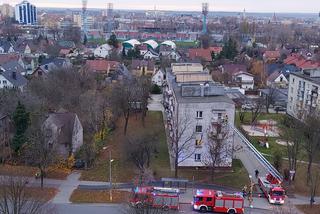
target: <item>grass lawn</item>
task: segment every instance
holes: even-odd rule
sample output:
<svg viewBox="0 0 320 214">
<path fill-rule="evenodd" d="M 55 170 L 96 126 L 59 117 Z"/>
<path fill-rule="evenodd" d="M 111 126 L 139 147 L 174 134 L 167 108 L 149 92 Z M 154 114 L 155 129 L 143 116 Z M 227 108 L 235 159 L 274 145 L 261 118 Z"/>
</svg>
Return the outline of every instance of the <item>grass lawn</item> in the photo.
<svg viewBox="0 0 320 214">
<path fill-rule="evenodd" d="M 112 191 L 112 202 L 110 199 L 110 191 L 108 190 L 87 190 L 78 189 L 74 190 L 69 200 L 73 203 L 122 203 L 127 202 L 129 197 L 131 193 L 127 191 L 113 190 Z"/>
<path fill-rule="evenodd" d="M 38 170 L 36 167 L 27 166 L 19 165 L 14 165 L 2 164 L 4 165 L 0 165 L 0 175 L 20 176 L 33 177 Z M 47 174 L 46 178 L 59 179 L 61 180 L 66 179 L 70 172 L 70 170 L 61 169 L 57 168 L 49 168 L 47 172 Z"/>
<path fill-rule="evenodd" d="M 273 120 L 278 122 L 279 123 L 281 122 L 286 115 L 284 114 L 280 114 L 270 113 L 268 114 L 263 112 L 258 116 L 257 120 Z M 251 124 L 251 112 L 244 112 L 244 117 L 243 124 Z M 237 126 L 238 128 L 241 124 L 239 116 L 239 112 L 236 112 L 235 122 Z"/>
<path fill-rule="evenodd" d="M 39 187 L 28 187 L 27 186 L 26 191 L 27 196 L 47 202 L 54 198 L 55 195 L 57 194 L 58 190 L 54 188 L 42 188 L 42 189 Z"/>
<path fill-rule="evenodd" d="M 311 208 L 310 205 L 296 205 L 297 208 L 301 211 L 306 214 L 319 214 L 320 212 L 320 206 L 319 204 L 317 205 L 313 205 Z"/>
<path fill-rule="evenodd" d="M 175 41 L 175 42 L 177 46 L 177 47 L 184 48 L 188 47 L 190 48 L 194 48 L 198 47 L 198 42 L 196 41 L 188 41 L 190 42 L 186 41 Z"/>
</svg>

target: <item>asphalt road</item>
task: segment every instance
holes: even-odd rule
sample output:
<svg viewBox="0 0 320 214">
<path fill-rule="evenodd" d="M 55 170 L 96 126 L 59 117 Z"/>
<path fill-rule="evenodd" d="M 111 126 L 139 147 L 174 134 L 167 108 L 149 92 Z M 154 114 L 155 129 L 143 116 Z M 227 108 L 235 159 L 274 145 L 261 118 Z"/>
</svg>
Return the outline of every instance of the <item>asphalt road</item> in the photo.
<svg viewBox="0 0 320 214">
<path fill-rule="evenodd" d="M 55 206 L 59 214 L 86 214 L 90 213 L 93 214 L 126 214 L 126 209 L 121 205 L 89 204 L 57 204 Z M 182 204 L 179 211 L 177 212 L 170 212 L 170 214 L 176 213 L 195 214 L 199 212 L 197 212 L 192 210 L 191 206 L 188 204 Z M 246 209 L 246 214 L 270 214 L 273 212 L 272 211 L 257 209 Z"/>
</svg>

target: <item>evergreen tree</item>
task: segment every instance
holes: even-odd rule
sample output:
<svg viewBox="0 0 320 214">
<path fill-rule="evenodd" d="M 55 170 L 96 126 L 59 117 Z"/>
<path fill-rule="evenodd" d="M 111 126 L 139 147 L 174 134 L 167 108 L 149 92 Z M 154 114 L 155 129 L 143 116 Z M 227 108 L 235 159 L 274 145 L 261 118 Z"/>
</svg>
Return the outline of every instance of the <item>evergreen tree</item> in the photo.
<svg viewBox="0 0 320 214">
<path fill-rule="evenodd" d="M 15 134 L 11 144 L 11 148 L 13 149 L 15 153 L 18 153 L 23 145 L 26 141 L 26 139 L 25 134 L 27 129 L 30 122 L 30 116 L 28 112 L 26 110 L 24 105 L 19 102 L 14 113 L 13 114 L 13 118 L 15 129 Z"/>
<path fill-rule="evenodd" d="M 226 42 L 225 42 L 222 50 L 220 54 L 219 55 L 220 60 L 222 58 L 233 60 L 237 55 L 238 54 L 237 45 L 235 41 L 234 42 L 231 38 Z"/>
<path fill-rule="evenodd" d="M 112 34 L 108 40 L 108 44 L 114 47 L 114 48 L 118 48 L 119 46 L 119 42 L 115 34 Z"/>
<path fill-rule="evenodd" d="M 83 45 L 86 45 L 88 41 L 88 39 L 86 35 L 84 35 L 83 41 Z"/>
</svg>

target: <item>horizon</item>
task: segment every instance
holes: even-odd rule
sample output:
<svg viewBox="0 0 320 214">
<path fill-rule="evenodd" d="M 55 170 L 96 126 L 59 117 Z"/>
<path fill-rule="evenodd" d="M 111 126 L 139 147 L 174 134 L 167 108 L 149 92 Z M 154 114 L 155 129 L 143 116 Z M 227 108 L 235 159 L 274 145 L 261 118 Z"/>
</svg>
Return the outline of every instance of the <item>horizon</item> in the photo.
<svg viewBox="0 0 320 214">
<path fill-rule="evenodd" d="M 88 9 L 98 9 L 102 10 L 107 9 L 107 3 L 109 2 L 114 4 L 114 10 L 127 10 L 148 11 L 152 10 L 165 11 L 200 12 L 202 7 L 202 2 L 209 2 L 209 12 L 241 12 L 245 9 L 247 13 L 295 13 L 318 14 L 320 9 L 320 1 L 314 0 L 307 0 L 308 3 L 297 0 L 293 1 L 287 0 L 282 0 L 278 3 L 277 0 L 270 0 L 267 2 L 261 2 L 258 4 L 253 0 L 243 0 L 240 2 L 237 0 L 226 0 L 223 2 L 218 2 L 210 0 L 184 0 L 184 5 L 182 8 L 179 2 L 183 0 L 162 0 L 161 3 L 157 0 L 149 0 L 148 3 L 139 4 L 137 0 L 114 0 L 106 1 L 102 4 L 100 0 L 88 0 Z M 39 8 L 62 9 L 81 9 L 82 7 L 81 0 L 69 0 L 69 3 L 66 3 L 62 0 L 30 0 L 28 1 Z M 21 2 L 23 0 L 3 0 L 2 2 L 13 6 Z M 277 4 L 277 7 L 273 6 Z"/>
</svg>

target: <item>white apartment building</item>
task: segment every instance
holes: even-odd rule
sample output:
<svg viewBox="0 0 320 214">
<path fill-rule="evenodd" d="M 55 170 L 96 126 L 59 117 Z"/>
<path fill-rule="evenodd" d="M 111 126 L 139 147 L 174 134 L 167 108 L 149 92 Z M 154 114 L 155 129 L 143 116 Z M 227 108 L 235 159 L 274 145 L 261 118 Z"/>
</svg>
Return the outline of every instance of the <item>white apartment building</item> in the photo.
<svg viewBox="0 0 320 214">
<path fill-rule="evenodd" d="M 287 109 L 287 113 L 292 116 L 298 119 L 302 119 L 307 114 L 315 110 L 319 110 L 320 100 L 318 95 L 320 86 L 320 69 L 308 69 L 301 72 L 292 73 L 290 74 L 289 83 L 288 102 Z"/>
<path fill-rule="evenodd" d="M 217 126 L 220 125 L 229 132 L 224 143 L 227 152 L 227 147 L 231 149 L 233 142 L 233 131 L 235 110 L 235 106 L 232 100 L 225 95 L 225 91 L 223 86 L 214 82 L 208 78 L 210 74 L 200 69 L 200 64 L 178 64 L 174 63 L 171 70 L 166 72 L 167 84 L 164 90 L 164 103 L 167 121 L 166 126 L 171 139 L 178 131 L 181 136 L 179 139 L 179 145 L 187 144 L 184 154 L 179 155 L 179 167 L 203 167 L 208 165 L 208 143 L 209 139 L 208 134 L 217 130 Z M 226 152 L 222 152 L 220 156 L 222 160 L 217 167 L 231 167 L 232 163 L 232 153 Z M 184 74 L 189 78 L 183 78 Z M 179 132 L 184 128 L 185 132 Z"/>
</svg>

